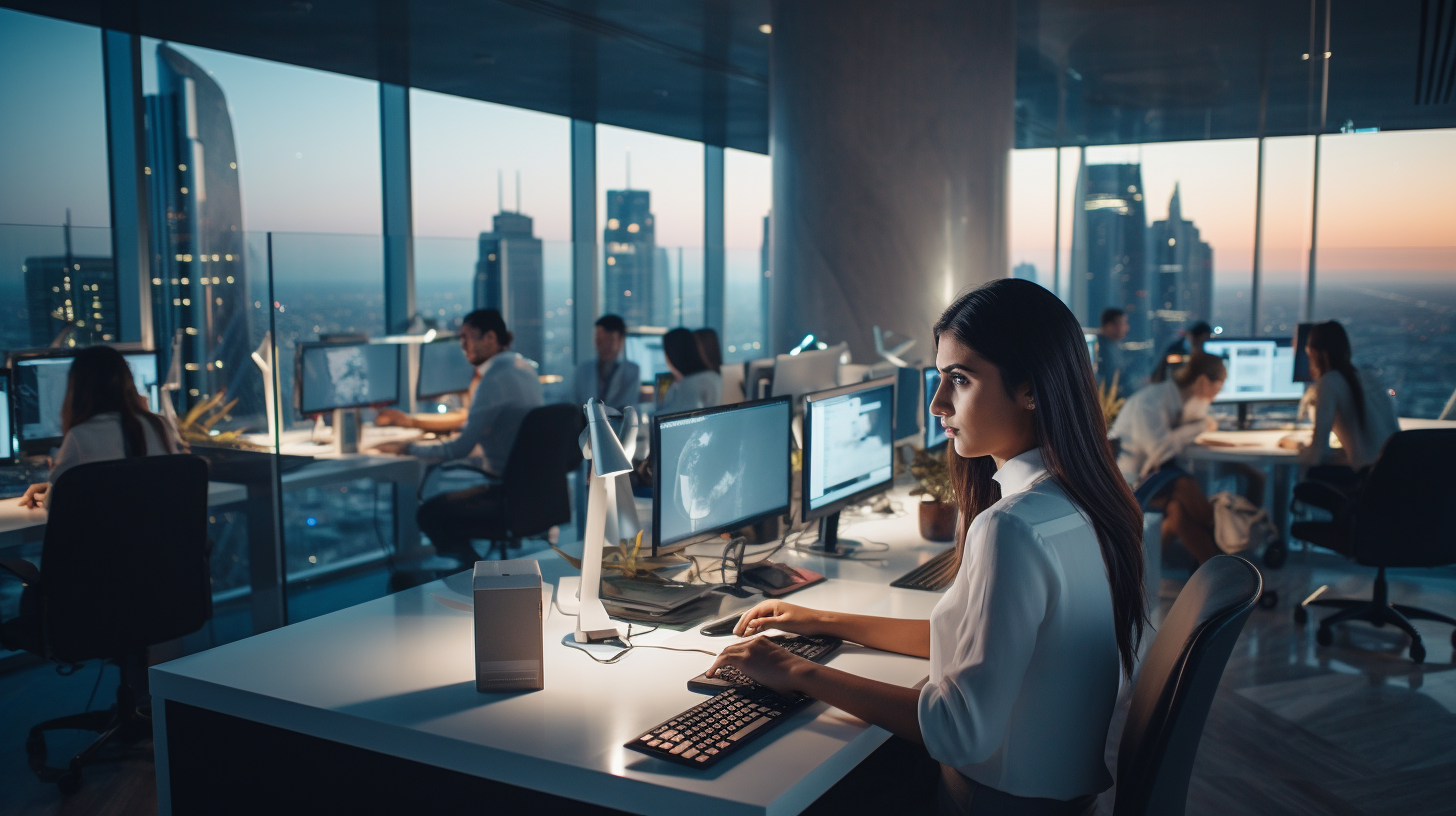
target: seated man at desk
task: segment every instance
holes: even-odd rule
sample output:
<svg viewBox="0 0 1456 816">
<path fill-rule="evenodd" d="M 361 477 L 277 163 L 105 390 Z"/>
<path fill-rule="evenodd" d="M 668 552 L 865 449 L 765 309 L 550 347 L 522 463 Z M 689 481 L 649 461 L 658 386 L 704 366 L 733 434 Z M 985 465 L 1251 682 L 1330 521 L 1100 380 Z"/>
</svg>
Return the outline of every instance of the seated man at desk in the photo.
<svg viewBox="0 0 1456 816">
<path fill-rule="evenodd" d="M 471 312 L 464 319 L 460 332 L 462 350 L 471 364 L 479 368 L 478 383 L 461 431 L 451 439 L 426 442 L 384 442 L 373 448 L 381 453 L 404 453 L 424 459 L 447 460 L 466 458 L 479 446 L 484 471 L 498 476 L 503 472 L 521 422 L 528 411 L 545 403 L 535 364 L 509 348 L 513 338 L 498 310 L 486 309 Z M 420 530 L 429 537 L 438 552 L 470 564 L 479 558 L 470 545 L 471 531 L 479 527 L 474 520 L 487 511 L 492 486 L 488 484 L 434 496 L 421 506 L 417 516 Z M 411 427 L 425 427 L 421 419 L 394 412 L 385 423 L 405 418 Z"/>
<path fill-rule="evenodd" d="M 598 359 L 583 362 L 576 368 L 573 386 L 574 402 L 580 406 L 593 396 L 610 407 L 619 409 L 637 403 L 639 398 L 640 370 L 637 364 L 622 358 L 626 342 L 627 327 L 623 319 L 616 314 L 605 314 L 596 321 L 593 340 Z"/>
</svg>

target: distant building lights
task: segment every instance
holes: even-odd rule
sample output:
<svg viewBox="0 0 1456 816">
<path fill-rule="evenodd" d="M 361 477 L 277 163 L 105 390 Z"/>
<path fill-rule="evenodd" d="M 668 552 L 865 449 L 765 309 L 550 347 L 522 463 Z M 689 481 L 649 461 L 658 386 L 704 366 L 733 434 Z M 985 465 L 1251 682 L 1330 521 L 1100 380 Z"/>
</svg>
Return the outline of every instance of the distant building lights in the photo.
<svg viewBox="0 0 1456 816">
<path fill-rule="evenodd" d="M 633 223 L 628 225 L 627 230 L 630 233 L 637 233 L 640 229 L 639 225 Z"/>
<path fill-rule="evenodd" d="M 772 34 L 772 26 L 768 23 L 764 23 L 759 26 L 758 29 L 761 33 L 766 34 Z"/>
</svg>

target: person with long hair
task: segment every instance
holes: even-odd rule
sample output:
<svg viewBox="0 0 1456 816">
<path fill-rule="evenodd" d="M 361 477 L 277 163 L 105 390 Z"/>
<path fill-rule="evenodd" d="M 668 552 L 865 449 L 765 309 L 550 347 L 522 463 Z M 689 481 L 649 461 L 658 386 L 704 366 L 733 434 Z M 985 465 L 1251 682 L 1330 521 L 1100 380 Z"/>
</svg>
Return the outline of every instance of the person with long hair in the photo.
<svg viewBox="0 0 1456 816">
<path fill-rule="evenodd" d="M 709 367 L 704 359 L 695 333 L 687 328 L 678 327 L 668 331 L 663 337 L 663 348 L 668 368 L 675 380 L 666 393 L 656 413 L 663 414 L 695 410 L 718 405 L 721 400 L 722 382 L 720 374 Z"/>
<path fill-rule="evenodd" d="M 960 562 L 956 578 L 927 621 L 819 611 L 775 600 L 759 604 L 740 617 L 734 634 L 752 635 L 769 629 L 836 636 L 872 648 L 929 658 L 929 679 L 920 690 L 879 682 L 797 658 L 761 636 L 726 647 L 708 673 L 729 665 L 775 691 L 805 693 L 922 746 L 940 783 L 928 783 L 944 806 L 978 814 L 1082 814 L 1111 783 L 1103 751 L 1121 677 L 1131 675 L 1145 624 L 1141 512 L 1114 462 L 1082 331 L 1075 317 L 1051 292 L 1029 281 L 1003 278 L 957 298 L 934 326 L 936 361 L 942 380 L 929 405 L 952 443 L 947 453 L 961 513 L 956 544 Z"/>
<path fill-rule="evenodd" d="M 709 370 L 720 374 L 723 361 L 719 336 L 716 330 L 710 327 L 695 329 L 693 333 L 698 345 L 700 354 L 705 364 Z"/>
<path fill-rule="evenodd" d="M 121 353 L 109 346 L 95 346 L 81 350 L 73 359 L 67 377 L 67 387 L 61 410 L 62 442 L 51 464 L 48 482 L 31 485 L 19 501 L 22 506 L 37 509 L 43 507 L 53 486 L 68 469 L 86 463 L 144 456 L 178 453 L 180 442 L 176 431 L 166 419 L 150 411 L 146 400 L 137 390 L 132 372 Z"/>
<path fill-rule="evenodd" d="M 1312 483 L 1332 487 L 1341 494 L 1348 494 L 1359 486 L 1365 474 L 1377 459 L 1386 440 L 1399 430 L 1393 399 L 1374 371 L 1368 368 L 1357 369 L 1352 362 L 1352 348 L 1346 331 L 1338 321 L 1329 321 L 1313 326 L 1307 338 L 1305 348 L 1313 378 L 1314 429 L 1311 444 L 1303 445 L 1286 437 L 1280 444 L 1299 449 L 1302 464 L 1308 466 L 1303 484 L 1296 486 L 1295 495 L 1303 502 L 1333 510 L 1338 508 L 1337 495 L 1323 489 L 1308 487 Z M 1332 450 L 1328 439 L 1332 431 L 1341 444 L 1341 451 Z"/>
</svg>

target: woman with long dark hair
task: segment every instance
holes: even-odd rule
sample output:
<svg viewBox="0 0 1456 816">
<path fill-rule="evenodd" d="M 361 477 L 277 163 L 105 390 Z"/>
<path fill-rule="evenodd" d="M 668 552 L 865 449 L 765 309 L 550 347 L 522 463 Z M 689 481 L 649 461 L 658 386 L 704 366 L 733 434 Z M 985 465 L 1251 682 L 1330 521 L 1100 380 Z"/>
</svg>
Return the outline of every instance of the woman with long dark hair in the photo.
<svg viewBox="0 0 1456 816">
<path fill-rule="evenodd" d="M 717 331 L 710 327 L 704 327 L 693 331 L 702 359 L 709 370 L 721 374 L 722 361 L 721 345 Z"/>
<path fill-rule="evenodd" d="M 133 457 L 176 453 L 180 445 L 174 428 L 162 417 L 150 412 L 146 400 L 137 391 L 132 373 L 121 353 L 109 346 L 94 346 L 81 351 L 73 358 L 68 374 L 66 392 L 61 411 L 63 440 L 51 465 L 49 482 L 30 485 L 20 502 L 24 507 L 38 508 L 43 506 L 51 487 L 66 470 L 79 464 Z"/>
<path fill-rule="evenodd" d="M 718 405 L 721 401 L 722 381 L 719 373 L 709 367 L 703 356 L 697 336 L 690 329 L 679 327 L 668 331 L 663 337 L 663 349 L 667 365 L 675 381 L 668 389 L 661 404 L 656 413 L 663 414 L 694 410 Z"/>
<path fill-rule="evenodd" d="M 729 665 L 776 691 L 805 693 L 918 744 L 939 764 L 940 801 L 958 812 L 982 814 L 1082 814 L 1094 805 L 1095 795 L 1112 784 L 1102 756 L 1121 675 L 1131 675 L 1146 619 L 1142 573 L 1141 514 L 1114 461 L 1082 332 L 1071 312 L 1050 291 L 1026 281 L 1004 278 L 966 293 L 947 309 L 935 326 L 936 365 L 943 378 L 930 403 L 952 443 L 948 454 L 961 512 L 957 538 L 960 570 L 928 621 L 823 612 L 770 600 L 743 614 L 734 633 L 745 636 L 769 629 L 837 636 L 869 647 L 929 658 L 929 679 L 920 690 L 878 682 L 806 661 L 759 637 L 725 648 L 708 673 Z"/>
</svg>

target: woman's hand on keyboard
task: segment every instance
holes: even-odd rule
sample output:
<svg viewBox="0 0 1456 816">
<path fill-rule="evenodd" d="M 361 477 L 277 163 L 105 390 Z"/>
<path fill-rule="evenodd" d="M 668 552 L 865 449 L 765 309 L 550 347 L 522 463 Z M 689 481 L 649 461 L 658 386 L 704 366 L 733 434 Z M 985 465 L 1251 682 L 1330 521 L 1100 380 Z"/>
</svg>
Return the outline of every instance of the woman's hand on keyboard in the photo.
<svg viewBox="0 0 1456 816">
<path fill-rule="evenodd" d="M 756 637 L 732 644 L 724 649 L 705 675 L 712 678 L 720 668 L 732 667 L 761 685 L 781 694 L 793 694 L 797 692 L 798 669 L 813 666 L 812 662 L 791 653 L 765 637 Z"/>
<path fill-rule="evenodd" d="M 776 600 L 768 600 L 758 604 L 743 614 L 734 629 L 734 634 L 739 637 L 752 636 L 767 630 L 774 629 L 797 634 L 811 635 L 822 634 L 823 615 L 818 611 Z"/>
</svg>

